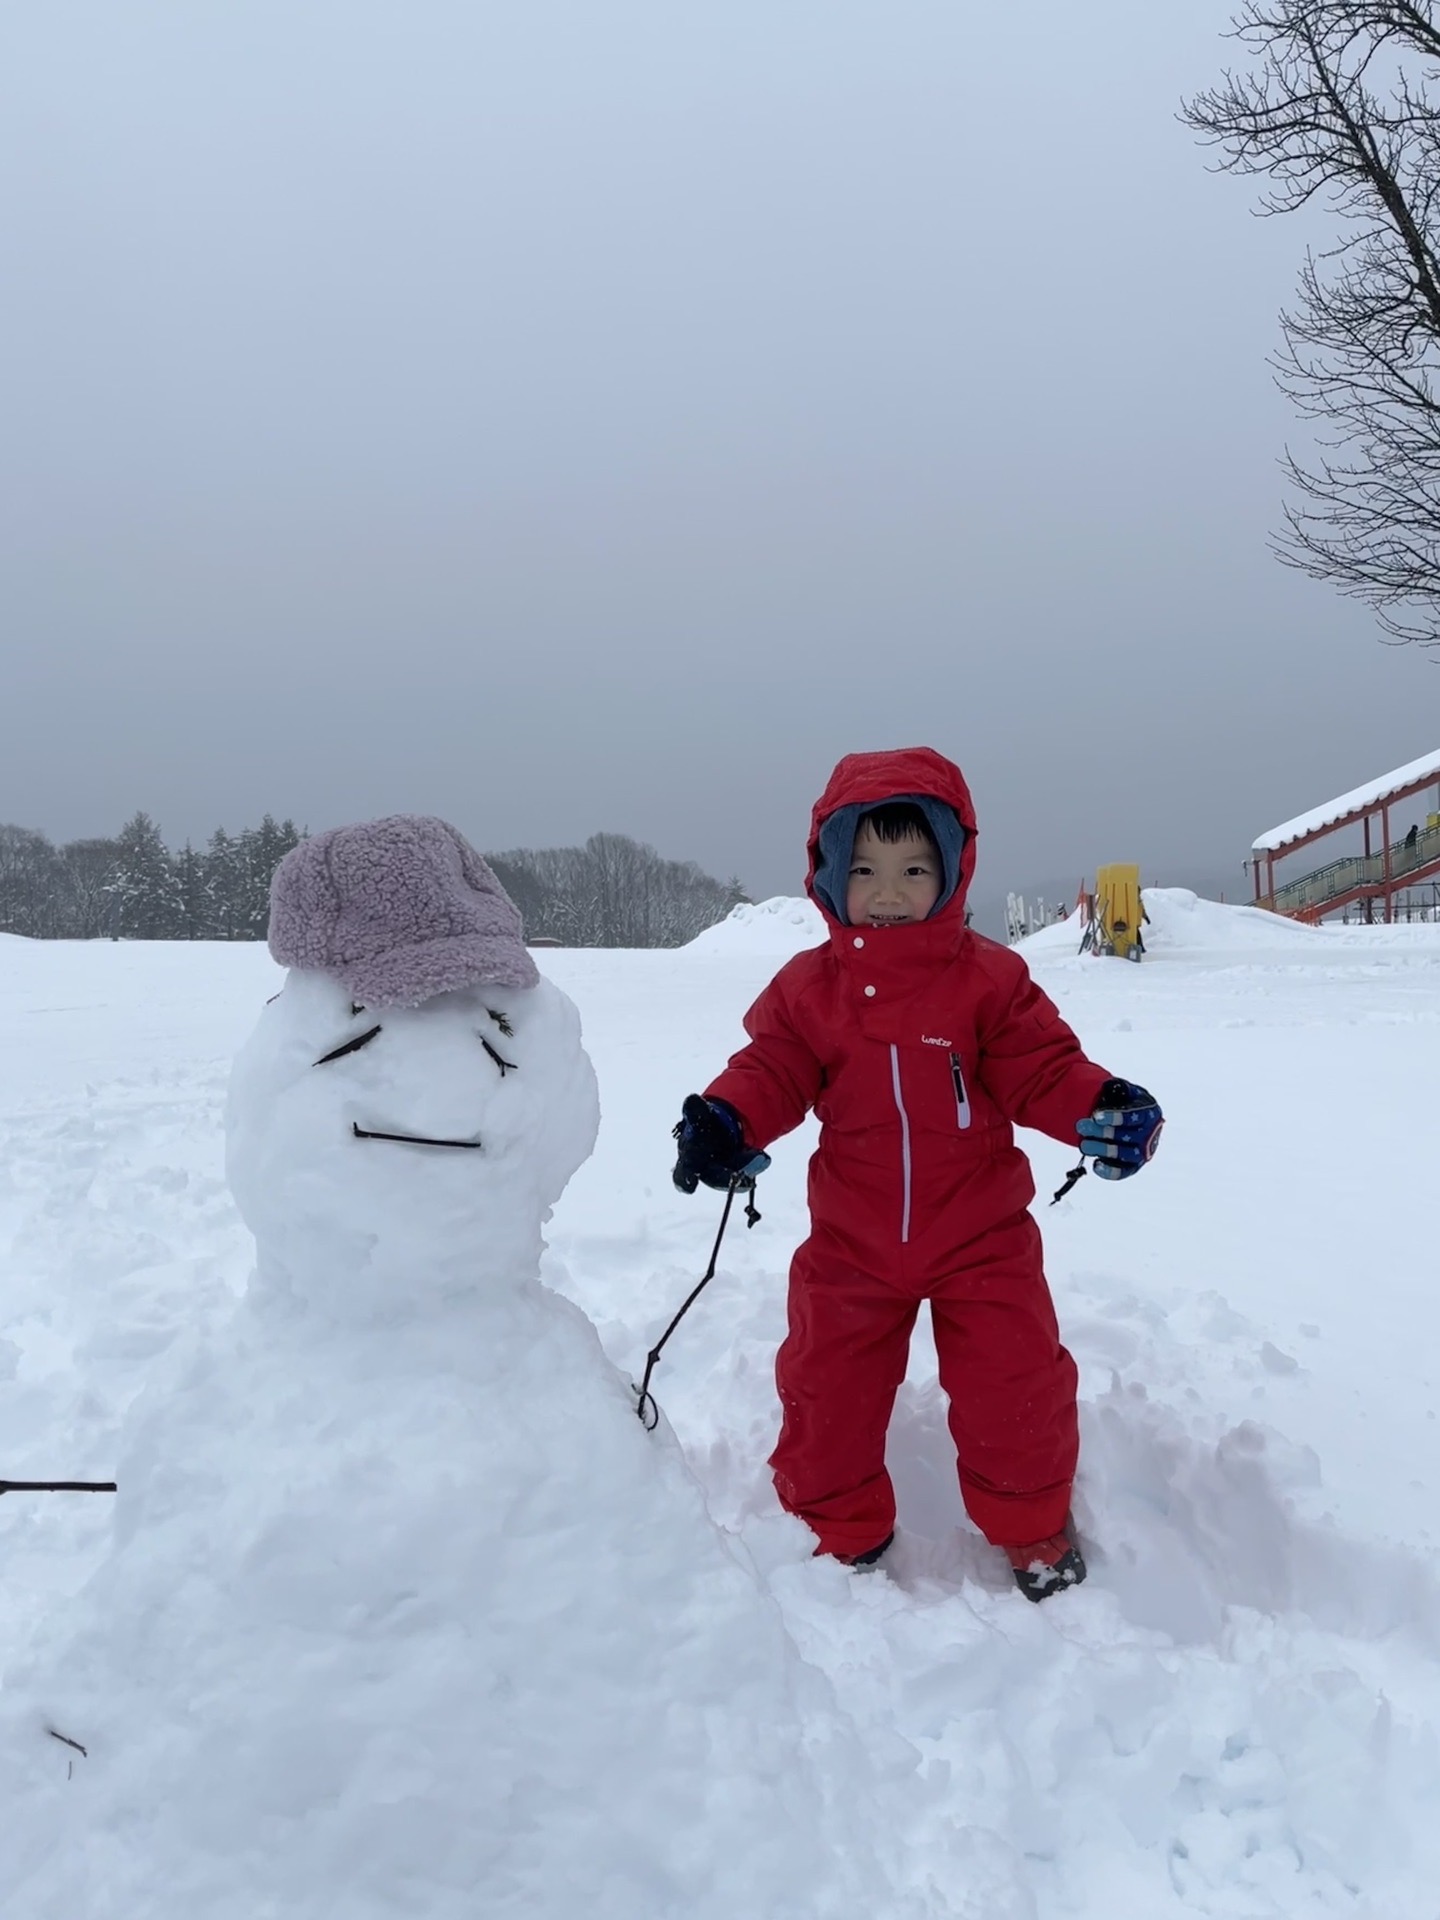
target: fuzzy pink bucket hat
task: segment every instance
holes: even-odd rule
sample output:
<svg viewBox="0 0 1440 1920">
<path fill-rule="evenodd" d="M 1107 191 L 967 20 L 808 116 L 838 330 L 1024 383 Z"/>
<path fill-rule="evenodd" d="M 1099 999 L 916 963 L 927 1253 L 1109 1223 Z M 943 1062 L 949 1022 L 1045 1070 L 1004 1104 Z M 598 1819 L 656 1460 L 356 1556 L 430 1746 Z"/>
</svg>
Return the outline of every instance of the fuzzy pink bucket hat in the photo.
<svg viewBox="0 0 1440 1920">
<path fill-rule="evenodd" d="M 401 815 L 329 830 L 301 843 L 281 860 L 272 879 L 268 947 L 280 965 L 329 973 L 363 1006 L 413 1006 L 446 991 L 484 983 L 527 988 L 537 985 L 540 976 L 523 942 L 520 914 L 485 861 L 454 828 L 436 817 Z"/>
</svg>

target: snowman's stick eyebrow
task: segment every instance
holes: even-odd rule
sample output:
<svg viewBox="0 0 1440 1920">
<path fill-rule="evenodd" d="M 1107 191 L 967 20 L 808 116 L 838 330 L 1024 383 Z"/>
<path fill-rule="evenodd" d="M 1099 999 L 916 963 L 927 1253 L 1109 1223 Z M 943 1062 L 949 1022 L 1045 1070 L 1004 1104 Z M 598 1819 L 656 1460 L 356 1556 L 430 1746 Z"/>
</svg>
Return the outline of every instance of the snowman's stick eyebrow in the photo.
<svg viewBox="0 0 1440 1920">
<path fill-rule="evenodd" d="M 378 1023 L 367 1031 L 323 1055 L 313 1064 L 317 1066 L 331 1062 L 361 1049 L 376 1037 L 381 1031 L 381 1027 Z"/>
</svg>

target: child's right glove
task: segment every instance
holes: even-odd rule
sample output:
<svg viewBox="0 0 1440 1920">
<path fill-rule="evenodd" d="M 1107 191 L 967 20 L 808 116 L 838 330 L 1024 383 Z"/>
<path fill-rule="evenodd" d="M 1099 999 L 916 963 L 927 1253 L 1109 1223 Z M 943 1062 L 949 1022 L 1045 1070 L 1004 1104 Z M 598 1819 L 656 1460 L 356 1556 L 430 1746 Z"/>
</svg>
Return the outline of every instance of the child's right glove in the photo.
<svg viewBox="0 0 1440 1920">
<path fill-rule="evenodd" d="M 700 1183 L 725 1192 L 734 1181 L 741 1190 L 752 1188 L 755 1178 L 772 1164 L 768 1155 L 745 1144 L 740 1118 L 727 1103 L 692 1094 L 683 1101 L 682 1119 L 672 1131 L 679 1148 L 672 1178 L 678 1190 L 692 1194 Z"/>
<path fill-rule="evenodd" d="M 1092 1114 L 1077 1124 L 1082 1156 L 1088 1156 L 1094 1174 L 1108 1180 L 1119 1180 L 1133 1175 L 1155 1155 L 1164 1122 L 1162 1111 L 1152 1095 L 1142 1087 L 1114 1078 L 1103 1085 Z"/>
</svg>

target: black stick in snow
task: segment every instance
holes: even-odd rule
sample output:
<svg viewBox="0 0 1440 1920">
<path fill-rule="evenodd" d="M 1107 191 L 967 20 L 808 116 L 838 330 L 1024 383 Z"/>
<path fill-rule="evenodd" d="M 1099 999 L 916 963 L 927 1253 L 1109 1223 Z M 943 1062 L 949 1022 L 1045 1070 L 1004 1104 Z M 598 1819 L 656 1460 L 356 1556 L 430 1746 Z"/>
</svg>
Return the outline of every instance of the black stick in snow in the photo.
<svg viewBox="0 0 1440 1920">
<path fill-rule="evenodd" d="M 42 1482 L 0 1479 L 0 1495 L 15 1492 L 55 1492 L 64 1491 L 114 1493 L 118 1490 L 115 1482 L 100 1483 L 76 1481 Z"/>
</svg>

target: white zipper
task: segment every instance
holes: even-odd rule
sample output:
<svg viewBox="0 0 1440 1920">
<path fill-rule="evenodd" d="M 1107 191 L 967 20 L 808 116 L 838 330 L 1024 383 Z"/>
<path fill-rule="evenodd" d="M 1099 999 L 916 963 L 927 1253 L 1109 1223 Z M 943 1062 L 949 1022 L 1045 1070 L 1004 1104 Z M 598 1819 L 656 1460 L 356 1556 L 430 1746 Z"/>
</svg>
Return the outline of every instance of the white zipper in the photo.
<svg viewBox="0 0 1440 1920">
<path fill-rule="evenodd" d="M 972 1122 L 972 1112 L 961 1068 L 959 1054 L 953 1051 L 948 1054 L 957 1108 L 957 1124 L 960 1129 L 968 1129 Z"/>
<path fill-rule="evenodd" d="M 903 1203 L 902 1208 L 901 1241 L 907 1244 L 909 1237 L 911 1210 L 911 1183 L 912 1165 L 909 1121 L 902 1095 L 898 1045 L 892 1044 L 890 1049 L 892 1062 L 892 1082 L 895 1101 L 901 1119 L 902 1141 Z"/>
</svg>

